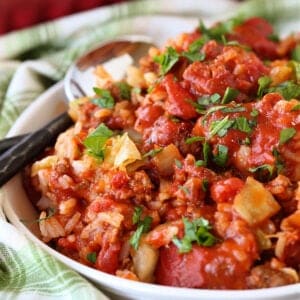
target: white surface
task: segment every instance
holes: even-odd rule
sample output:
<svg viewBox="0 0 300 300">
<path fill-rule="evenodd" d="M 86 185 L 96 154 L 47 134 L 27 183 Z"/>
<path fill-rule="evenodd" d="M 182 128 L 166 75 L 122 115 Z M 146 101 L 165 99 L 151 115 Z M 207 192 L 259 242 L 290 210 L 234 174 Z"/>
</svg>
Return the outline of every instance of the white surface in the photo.
<svg viewBox="0 0 300 300">
<path fill-rule="evenodd" d="M 112 292 L 116 295 L 116 299 L 164 300 L 198 300 L 202 299 L 217 300 L 245 300 L 249 299 L 262 300 L 270 299 L 275 300 L 300 300 L 300 284 L 298 284 L 275 288 L 255 290 L 233 291 L 226 290 L 224 291 L 177 288 L 141 283 L 118 278 L 83 265 L 63 255 L 52 249 L 38 239 L 38 232 L 37 228 L 29 228 L 28 225 L 22 223 L 19 219 L 26 220 L 35 219 L 37 215 L 33 206 L 27 197 L 22 187 L 20 175 L 17 175 L 3 187 L 4 197 L 4 207 L 6 214 L 11 222 L 30 239 L 56 258 L 101 286 L 105 290 Z M 62 83 L 59 83 L 44 94 L 33 103 L 30 106 L 17 121 L 8 134 L 11 135 L 19 134 L 36 129 L 45 124 L 61 111 L 65 106 L 63 87 Z M 164 38 L 169 37 L 168 27 L 164 33 Z"/>
</svg>

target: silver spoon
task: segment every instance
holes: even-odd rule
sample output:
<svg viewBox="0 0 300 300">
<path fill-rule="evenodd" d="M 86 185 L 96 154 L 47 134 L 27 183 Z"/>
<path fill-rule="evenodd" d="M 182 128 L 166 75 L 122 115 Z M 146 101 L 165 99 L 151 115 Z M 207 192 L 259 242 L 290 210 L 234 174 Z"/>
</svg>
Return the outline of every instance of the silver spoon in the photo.
<svg viewBox="0 0 300 300">
<path fill-rule="evenodd" d="M 65 77 L 64 84 L 65 93 L 69 101 L 73 100 L 80 97 L 93 95 L 92 87 L 95 85 L 91 79 L 94 67 L 99 64 L 104 64 L 108 68 L 122 69 L 131 58 L 132 64 L 137 64 L 140 58 L 147 53 L 147 51 L 152 45 L 148 37 L 140 36 L 128 36 L 120 39 L 108 42 L 97 47 L 80 57 L 69 69 Z M 45 148 L 53 143 L 58 134 L 67 129 L 73 123 L 67 112 L 65 112 L 40 129 L 32 133 L 5 139 L 0 142 L 0 152 L 9 149 L 0 156 L 0 187 L 4 184 L 41 153 Z M 116 74 L 120 73 L 118 69 Z"/>
</svg>

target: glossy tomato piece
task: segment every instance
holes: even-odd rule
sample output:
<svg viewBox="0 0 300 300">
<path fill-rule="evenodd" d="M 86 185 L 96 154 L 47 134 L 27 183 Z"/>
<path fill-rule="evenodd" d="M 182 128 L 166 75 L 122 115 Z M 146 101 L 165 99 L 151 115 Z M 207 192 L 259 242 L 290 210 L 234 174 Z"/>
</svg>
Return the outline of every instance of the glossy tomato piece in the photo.
<svg viewBox="0 0 300 300">
<path fill-rule="evenodd" d="M 120 247 L 120 242 L 110 243 L 109 241 L 105 241 L 105 242 L 102 248 L 97 257 L 96 263 L 95 267 L 100 270 L 107 273 L 114 274 L 118 268 L 118 262 L 119 254 L 121 246 Z"/>
<path fill-rule="evenodd" d="M 183 119 L 188 120 L 194 118 L 198 116 L 198 114 L 195 109 L 191 102 L 195 101 L 193 100 L 194 96 L 187 90 L 182 87 L 179 82 L 175 81 L 174 74 L 168 74 L 164 79 L 164 85 L 166 89 L 168 96 L 166 103 L 166 111 L 170 114 Z"/>
<path fill-rule="evenodd" d="M 236 177 L 220 180 L 212 184 L 210 191 L 211 192 L 211 196 L 214 201 L 218 203 L 227 202 L 231 203 L 233 200 L 236 194 L 240 191 L 244 184 L 244 182 L 240 179 Z"/>
<path fill-rule="evenodd" d="M 225 251 L 222 247 L 216 246 L 209 248 L 194 245 L 191 252 L 183 254 L 180 254 L 176 246 L 172 244 L 167 247 L 163 247 L 160 252 L 160 257 L 156 271 L 156 281 L 160 284 L 180 287 L 199 288 L 222 289 L 241 289 L 246 287 L 245 277 L 247 273 L 247 270 L 245 265 L 237 260 L 232 253 Z"/>
<path fill-rule="evenodd" d="M 261 58 L 266 59 L 274 59 L 278 57 L 277 50 L 277 44 L 270 38 L 273 32 L 272 26 L 265 20 L 258 17 L 249 19 L 242 24 L 236 27 L 233 34 L 230 38 L 232 40 L 236 40 L 242 44 L 247 45 L 253 49 Z"/>
</svg>

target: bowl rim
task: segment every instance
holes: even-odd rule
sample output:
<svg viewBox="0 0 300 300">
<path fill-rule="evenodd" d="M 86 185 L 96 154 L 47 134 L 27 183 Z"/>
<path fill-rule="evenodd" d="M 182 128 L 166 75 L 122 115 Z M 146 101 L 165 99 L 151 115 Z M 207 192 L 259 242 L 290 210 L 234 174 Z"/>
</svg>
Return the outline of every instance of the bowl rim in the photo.
<svg viewBox="0 0 300 300">
<path fill-rule="evenodd" d="M 20 184 L 21 178 L 20 174 L 18 174 L 3 186 L 4 196 L 4 211 L 10 222 L 33 242 L 44 250 L 49 254 L 57 259 L 77 272 L 87 277 L 93 281 L 107 289 L 115 292 L 117 286 L 119 290 L 132 290 L 136 293 L 145 293 L 153 296 L 165 296 L 176 295 L 176 297 L 185 297 L 185 299 L 213 298 L 226 299 L 252 299 L 262 297 L 265 299 L 273 299 L 282 296 L 293 296 L 300 295 L 300 283 L 279 287 L 249 290 L 223 290 L 197 289 L 173 287 L 133 281 L 125 279 L 112 275 L 103 272 L 82 264 L 58 252 L 43 242 L 28 229 L 19 219 L 8 199 L 5 198 L 6 190 L 12 188 L 16 183 Z M 9 132 L 10 136 L 21 132 L 22 128 L 21 124 L 27 121 L 34 112 L 42 107 L 45 102 L 47 102 L 57 94 L 63 92 L 63 82 L 59 82 L 44 93 L 33 102 L 22 114 L 18 119 Z"/>
</svg>

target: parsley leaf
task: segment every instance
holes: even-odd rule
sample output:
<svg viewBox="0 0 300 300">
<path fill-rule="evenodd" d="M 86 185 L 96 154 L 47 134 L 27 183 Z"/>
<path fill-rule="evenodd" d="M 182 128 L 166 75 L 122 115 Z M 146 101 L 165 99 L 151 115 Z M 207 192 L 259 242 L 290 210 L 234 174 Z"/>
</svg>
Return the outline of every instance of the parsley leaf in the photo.
<svg viewBox="0 0 300 300">
<path fill-rule="evenodd" d="M 298 104 L 294 106 L 291 110 L 292 111 L 296 111 L 300 110 L 300 104 Z"/>
<path fill-rule="evenodd" d="M 264 164 L 256 167 L 250 168 L 249 167 L 249 172 L 254 173 L 259 172 L 263 172 L 267 171 L 268 172 L 270 177 L 273 175 L 274 170 L 274 166 L 273 166 L 269 164 Z"/>
<path fill-rule="evenodd" d="M 133 214 L 132 219 L 133 224 L 137 224 L 137 228 L 133 235 L 131 236 L 130 241 L 130 245 L 136 250 L 138 249 L 139 245 L 140 239 L 143 233 L 145 233 L 149 231 L 151 227 L 152 219 L 153 221 L 152 217 L 148 216 L 147 216 L 142 220 L 141 221 L 142 208 L 140 207 L 136 207 Z"/>
<path fill-rule="evenodd" d="M 180 160 L 176 159 L 174 160 L 176 167 L 177 165 L 177 168 L 181 169 L 182 167 L 182 162 Z"/>
<path fill-rule="evenodd" d="M 101 159 L 105 158 L 104 157 L 105 142 L 113 135 L 113 132 L 103 123 L 101 123 L 94 131 L 87 136 L 83 142 L 84 145 L 87 149 L 89 154 L 93 155 Z"/>
<path fill-rule="evenodd" d="M 203 157 L 205 165 L 205 167 L 208 163 L 211 151 L 211 148 L 208 142 L 206 140 L 205 143 L 203 145 L 203 150 L 202 148 L 203 153 Z"/>
<path fill-rule="evenodd" d="M 275 158 L 275 164 L 277 171 L 278 174 L 280 174 L 284 168 L 284 163 L 281 158 L 278 149 L 274 148 L 272 152 L 272 153 Z"/>
<path fill-rule="evenodd" d="M 132 89 L 130 85 L 125 82 L 119 82 L 116 84 L 119 89 L 120 97 L 123 99 L 130 100 L 131 96 L 131 89 Z"/>
<path fill-rule="evenodd" d="M 187 144 L 190 144 L 201 141 L 205 140 L 205 137 L 201 136 L 192 136 L 194 137 L 190 137 L 185 140 L 186 145 Z"/>
<path fill-rule="evenodd" d="M 284 128 L 286 129 L 282 129 L 280 132 L 279 145 L 282 145 L 291 139 L 296 133 L 296 132 L 295 128 Z"/>
<path fill-rule="evenodd" d="M 241 131 L 246 133 L 250 133 L 252 130 L 248 121 L 247 118 L 243 117 L 237 117 L 235 120 L 235 125 L 236 129 L 240 130 Z"/>
<path fill-rule="evenodd" d="M 270 85 L 272 81 L 272 79 L 268 76 L 263 76 L 258 79 L 258 85 L 259 85 L 258 87 L 257 96 L 260 98 L 265 94 L 267 89 Z"/>
<path fill-rule="evenodd" d="M 213 39 L 220 42 L 224 42 L 224 36 L 229 33 L 231 33 L 234 27 L 242 23 L 242 19 L 240 18 L 232 18 L 228 20 L 223 22 L 220 22 L 210 29 L 206 28 L 202 21 L 200 23 L 199 28 L 202 34 L 204 34 L 209 39 Z"/>
<path fill-rule="evenodd" d="M 230 102 L 238 96 L 239 92 L 239 91 L 233 88 L 229 87 L 227 87 L 225 91 L 224 95 L 222 99 L 221 104 L 226 104 Z"/>
<path fill-rule="evenodd" d="M 293 98 L 297 98 L 296 99 L 300 97 L 300 85 L 298 85 L 295 83 L 291 81 L 286 81 L 275 87 L 272 87 L 268 89 L 268 92 L 277 92 L 281 94 L 286 100 L 289 100 Z"/>
<path fill-rule="evenodd" d="M 298 62 L 300 62 L 300 44 L 298 44 L 293 50 L 291 54 L 292 59 Z"/>
<path fill-rule="evenodd" d="M 163 148 L 157 148 L 153 149 L 149 151 L 143 155 L 143 158 L 149 157 L 153 157 L 157 154 L 163 150 Z"/>
<path fill-rule="evenodd" d="M 229 117 L 227 116 L 220 120 L 213 121 L 210 126 L 210 130 L 209 134 L 211 138 L 213 136 L 217 134 L 218 134 L 218 136 L 222 137 L 225 135 L 226 135 L 228 129 L 233 126 L 234 122 L 234 120 L 229 120 Z"/>
<path fill-rule="evenodd" d="M 164 75 L 169 72 L 179 59 L 180 55 L 177 53 L 175 49 L 171 47 L 167 47 L 166 52 L 161 54 L 161 55 L 154 57 L 154 61 L 161 65 L 161 74 Z"/>
<path fill-rule="evenodd" d="M 205 37 L 201 37 L 201 38 L 196 40 L 192 43 L 189 46 L 188 51 L 183 52 L 182 55 L 187 58 L 192 62 L 197 61 L 203 61 L 205 58 L 205 53 L 200 52 L 201 49 L 207 40 Z"/>
<path fill-rule="evenodd" d="M 99 96 L 100 97 L 91 100 L 91 102 L 101 107 L 102 108 L 106 108 L 110 109 L 114 107 L 115 103 L 114 99 L 111 94 L 109 90 L 103 89 L 96 87 L 93 88 L 93 89 L 97 96 Z"/>
<path fill-rule="evenodd" d="M 178 248 L 180 253 L 189 253 L 192 249 L 192 243 L 195 242 L 200 245 L 207 247 L 213 246 L 217 242 L 217 238 L 212 234 L 209 231 L 211 228 L 209 221 L 203 218 L 198 218 L 191 221 L 190 222 L 187 218 L 183 218 L 185 236 L 180 240 L 175 236 L 172 241 Z"/>
<path fill-rule="evenodd" d="M 289 64 L 293 69 L 296 79 L 296 80 L 299 84 L 300 80 L 300 62 L 294 61 L 290 61 Z"/>
<path fill-rule="evenodd" d="M 132 220 L 133 224 L 137 224 L 140 220 L 140 219 L 142 212 L 142 207 L 138 206 L 134 208 L 134 214 L 133 212 Z"/>
<path fill-rule="evenodd" d="M 87 260 L 92 263 L 95 264 L 97 259 L 97 253 L 95 252 L 91 252 L 87 254 L 86 257 Z"/>
<path fill-rule="evenodd" d="M 198 167 L 206 166 L 206 162 L 203 160 L 198 160 L 196 161 L 195 162 L 195 166 Z"/>
<path fill-rule="evenodd" d="M 228 147 L 227 147 L 223 145 L 217 145 L 217 151 L 218 151 L 217 155 L 213 157 L 213 162 L 214 160 L 215 164 L 221 167 L 224 167 L 226 165 L 228 158 Z"/>
</svg>

